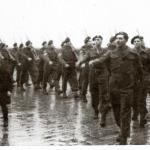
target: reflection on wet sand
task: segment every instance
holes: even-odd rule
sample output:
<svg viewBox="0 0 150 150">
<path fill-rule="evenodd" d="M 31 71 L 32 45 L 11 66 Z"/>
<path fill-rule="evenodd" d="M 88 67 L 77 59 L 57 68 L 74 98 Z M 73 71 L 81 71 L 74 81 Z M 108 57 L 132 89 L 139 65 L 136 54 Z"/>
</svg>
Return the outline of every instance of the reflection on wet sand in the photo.
<svg viewBox="0 0 150 150">
<path fill-rule="evenodd" d="M 59 97 L 55 96 L 54 90 L 49 91 L 49 95 L 46 96 L 42 94 L 42 91 L 35 92 L 31 86 L 26 92 L 22 93 L 21 94 L 19 90 L 15 89 L 13 94 L 12 103 L 10 107 L 9 122 L 8 128 L 3 128 L 2 121 L 2 117 L 0 122 L 1 130 L 0 145 L 32 145 L 36 146 L 43 145 L 96 145 L 119 144 L 115 141 L 118 131 L 118 129 L 115 123 L 112 112 L 110 112 L 107 118 L 107 126 L 101 129 L 99 120 L 93 120 L 93 111 L 91 107 L 90 97 L 87 98 L 89 99 L 88 103 L 84 103 L 79 100 L 74 100 L 73 98 L 63 99 Z M 150 123 L 149 120 L 144 130 L 139 128 L 135 129 L 131 128 L 131 136 L 129 139 L 129 144 L 150 144 Z M 149 106 L 149 98 L 147 101 Z"/>
</svg>

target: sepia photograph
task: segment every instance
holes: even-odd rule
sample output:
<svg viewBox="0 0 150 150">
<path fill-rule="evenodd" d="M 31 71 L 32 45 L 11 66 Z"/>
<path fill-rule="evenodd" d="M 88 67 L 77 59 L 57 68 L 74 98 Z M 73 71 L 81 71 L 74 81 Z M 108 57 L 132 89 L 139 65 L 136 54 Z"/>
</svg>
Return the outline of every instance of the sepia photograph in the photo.
<svg viewBox="0 0 150 150">
<path fill-rule="evenodd" d="M 0 26 L 0 149 L 4 146 L 10 148 L 13 146 L 45 146 L 53 148 L 65 146 L 72 146 L 69 148 L 76 148 L 73 146 L 95 146 L 99 149 L 102 146 L 118 146 L 128 148 L 125 146 L 150 145 L 150 31 L 150 22 L 148 16 L 150 13 L 149 4 L 149 0 L 0 0 L 0 17 L 1 21 Z"/>
</svg>

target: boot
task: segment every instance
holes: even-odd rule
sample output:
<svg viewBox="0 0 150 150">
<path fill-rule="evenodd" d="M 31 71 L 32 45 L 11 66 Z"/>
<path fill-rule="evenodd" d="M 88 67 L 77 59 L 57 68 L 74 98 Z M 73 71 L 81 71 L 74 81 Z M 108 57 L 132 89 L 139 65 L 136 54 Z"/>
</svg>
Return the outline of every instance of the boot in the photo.
<svg viewBox="0 0 150 150">
<path fill-rule="evenodd" d="M 101 120 L 100 125 L 101 127 L 105 127 L 106 125 L 106 114 L 102 113 L 101 116 Z"/>
<path fill-rule="evenodd" d="M 127 145 L 127 137 L 121 137 L 120 140 L 120 145 Z"/>
<path fill-rule="evenodd" d="M 67 95 L 65 91 L 63 94 L 63 98 L 67 98 Z"/>
<path fill-rule="evenodd" d="M 25 91 L 26 89 L 25 90 L 24 85 L 21 85 L 21 91 Z"/>
<path fill-rule="evenodd" d="M 5 116 L 4 118 L 4 122 L 3 127 L 8 127 L 8 116 Z"/>
<path fill-rule="evenodd" d="M 48 95 L 48 93 L 46 89 L 43 89 L 43 93 L 44 95 Z"/>
<path fill-rule="evenodd" d="M 34 90 L 42 89 L 40 85 L 38 84 L 37 83 L 34 87 Z"/>
<path fill-rule="evenodd" d="M 116 138 L 116 141 L 119 142 L 120 142 L 121 137 L 120 132 Z"/>
<path fill-rule="evenodd" d="M 57 90 L 56 91 L 57 95 L 60 95 L 62 92 L 63 91 L 59 89 Z"/>
<path fill-rule="evenodd" d="M 93 118 L 94 119 L 98 119 L 98 113 L 100 112 L 96 111 L 95 110 L 95 114 Z"/>
<path fill-rule="evenodd" d="M 73 95 L 75 99 L 78 99 L 80 97 L 78 93 L 76 92 L 74 92 Z"/>
<path fill-rule="evenodd" d="M 87 99 L 86 95 L 82 95 L 82 100 L 83 102 L 87 102 Z"/>
</svg>

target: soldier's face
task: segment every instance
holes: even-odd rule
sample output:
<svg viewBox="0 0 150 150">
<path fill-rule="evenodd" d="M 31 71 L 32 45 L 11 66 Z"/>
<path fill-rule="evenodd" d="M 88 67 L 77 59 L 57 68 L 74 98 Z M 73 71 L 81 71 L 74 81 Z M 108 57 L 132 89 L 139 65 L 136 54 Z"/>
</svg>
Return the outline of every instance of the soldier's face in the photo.
<svg viewBox="0 0 150 150">
<path fill-rule="evenodd" d="M 134 40 L 134 43 L 133 43 L 136 48 L 140 47 L 141 45 L 142 47 L 142 41 L 138 38 Z"/>
<path fill-rule="evenodd" d="M 47 44 L 44 44 L 43 47 L 46 48 L 47 48 Z"/>
<path fill-rule="evenodd" d="M 102 39 L 101 38 L 97 38 L 95 39 L 95 43 L 97 46 L 101 46 L 102 42 Z"/>
<path fill-rule="evenodd" d="M 116 41 L 116 46 L 119 47 L 121 47 L 125 45 L 127 41 L 126 40 L 124 37 L 124 35 L 117 35 L 116 38 L 115 43 Z"/>
<path fill-rule="evenodd" d="M 54 44 L 53 43 L 49 45 L 50 48 L 54 48 Z"/>
<path fill-rule="evenodd" d="M 93 44 L 91 40 L 90 40 L 85 44 L 89 46 L 93 46 Z"/>
<path fill-rule="evenodd" d="M 71 42 L 66 42 L 65 44 L 66 46 L 70 46 L 71 44 Z"/>
</svg>

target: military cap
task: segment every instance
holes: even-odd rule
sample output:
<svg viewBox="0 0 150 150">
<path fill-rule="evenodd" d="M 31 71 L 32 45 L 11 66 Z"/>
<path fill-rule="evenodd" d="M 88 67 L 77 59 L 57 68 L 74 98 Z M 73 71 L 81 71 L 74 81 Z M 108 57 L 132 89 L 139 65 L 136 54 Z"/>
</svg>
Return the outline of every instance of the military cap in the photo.
<svg viewBox="0 0 150 150">
<path fill-rule="evenodd" d="M 142 42 L 143 38 L 143 37 L 138 35 L 136 36 L 134 36 L 131 40 L 131 44 L 133 44 L 135 39 L 137 39 L 137 38 L 141 40 Z"/>
<path fill-rule="evenodd" d="M 64 43 L 66 43 L 70 42 L 70 38 L 68 36 L 64 41 Z"/>
<path fill-rule="evenodd" d="M 84 41 L 85 44 L 92 38 L 88 36 L 87 36 Z"/>
<path fill-rule="evenodd" d="M 28 40 L 25 44 L 27 46 L 29 46 L 32 42 Z"/>
<path fill-rule="evenodd" d="M 110 43 L 113 43 L 115 41 L 116 37 L 115 36 L 111 36 L 109 40 Z"/>
<path fill-rule="evenodd" d="M 101 38 L 99 39 L 103 40 L 103 37 L 101 35 L 97 35 L 95 36 L 94 36 L 92 40 L 95 41 L 96 39 L 97 38 Z"/>
<path fill-rule="evenodd" d="M 5 43 L 1 43 L 0 47 L 1 46 L 0 48 L 4 48 L 5 47 Z"/>
<path fill-rule="evenodd" d="M 53 40 L 51 40 L 48 42 L 48 46 L 49 45 L 53 44 Z"/>
<path fill-rule="evenodd" d="M 126 41 L 128 41 L 128 37 L 129 38 L 127 33 L 125 32 L 119 32 L 115 34 L 115 38 L 119 35 L 123 35 Z"/>
<path fill-rule="evenodd" d="M 16 47 L 17 45 L 17 43 L 14 43 L 13 46 Z"/>
<path fill-rule="evenodd" d="M 45 41 L 43 41 L 42 43 L 43 47 L 47 42 Z"/>
<path fill-rule="evenodd" d="M 19 48 L 22 48 L 24 46 L 22 42 L 19 46 Z"/>
</svg>

